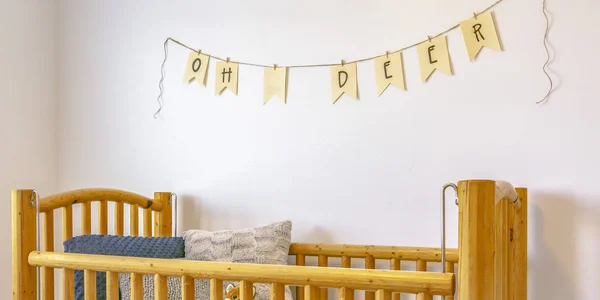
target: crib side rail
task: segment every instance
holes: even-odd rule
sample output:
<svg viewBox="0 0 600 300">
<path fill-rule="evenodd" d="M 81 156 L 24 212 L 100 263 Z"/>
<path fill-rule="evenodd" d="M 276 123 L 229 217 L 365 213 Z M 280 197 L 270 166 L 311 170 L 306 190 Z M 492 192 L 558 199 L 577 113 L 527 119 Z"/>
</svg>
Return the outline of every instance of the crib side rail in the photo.
<svg viewBox="0 0 600 300">
<path fill-rule="evenodd" d="M 106 271 L 116 273 L 130 273 L 137 275 L 155 275 L 155 288 L 157 293 L 161 293 L 166 284 L 165 276 L 210 279 L 221 283 L 225 280 L 240 281 L 244 284 L 259 283 L 267 283 L 279 286 L 287 285 L 304 286 L 310 285 L 305 290 L 308 296 L 317 288 L 323 287 L 334 288 L 347 288 L 361 290 L 375 290 L 384 295 L 389 295 L 393 292 L 416 293 L 428 293 L 438 295 L 453 295 L 455 283 L 454 274 L 444 273 L 378 270 L 308 267 L 280 265 L 267 265 L 213 262 L 166 259 L 143 258 L 46 252 L 32 252 L 29 256 L 29 264 L 35 266 L 84 270 L 91 272 L 100 271 Z M 186 299 L 193 299 L 193 293 L 189 293 Z M 131 287 L 140 290 L 142 285 L 135 285 Z"/>
<path fill-rule="evenodd" d="M 40 239 L 40 249 L 49 252 L 54 251 L 55 232 L 54 219 L 54 213 L 57 209 L 62 210 L 61 225 L 58 238 L 63 242 L 73 237 L 74 218 L 73 214 L 75 205 L 81 206 L 81 234 L 109 234 L 109 202 L 114 202 L 113 227 L 115 235 L 125 235 L 125 205 L 128 205 L 130 214 L 129 235 L 134 236 L 140 235 L 147 236 L 171 236 L 173 226 L 172 219 L 173 207 L 171 201 L 171 192 L 154 192 L 154 198 L 148 198 L 144 196 L 123 190 L 99 188 L 92 188 L 68 191 L 40 198 L 34 196 L 34 190 L 13 190 L 11 195 L 12 255 L 12 299 L 35 299 L 39 283 L 41 298 L 47 300 L 54 299 L 55 287 L 54 269 L 50 267 L 42 267 L 40 271 L 40 278 L 38 283 L 36 268 L 27 263 L 27 255 L 37 249 L 36 241 L 39 233 Z M 62 276 L 57 280 L 61 283 L 63 292 L 62 299 L 74 299 L 74 274 L 72 269 L 62 269 Z M 98 202 L 98 232 L 92 232 L 92 202 Z M 138 222 L 140 208 L 143 213 L 143 232 Z M 116 276 L 109 276 L 108 281 L 116 284 Z M 40 220 L 36 218 L 36 206 L 39 206 Z"/>
</svg>

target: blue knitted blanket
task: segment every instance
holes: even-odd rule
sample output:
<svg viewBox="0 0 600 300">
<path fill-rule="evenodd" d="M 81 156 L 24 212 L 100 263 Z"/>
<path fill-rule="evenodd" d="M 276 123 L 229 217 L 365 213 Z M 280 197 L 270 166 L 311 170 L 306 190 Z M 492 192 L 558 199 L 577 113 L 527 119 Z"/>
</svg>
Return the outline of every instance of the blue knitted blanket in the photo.
<svg viewBox="0 0 600 300">
<path fill-rule="evenodd" d="M 185 254 L 185 246 L 183 238 L 179 237 L 144 237 L 92 235 L 82 235 L 70 239 L 64 242 L 64 253 L 79 253 L 105 255 L 141 257 L 152 258 L 184 258 Z M 84 300 L 84 277 L 83 272 L 79 270 L 75 270 L 74 278 L 75 300 Z M 105 272 L 96 272 L 96 295 L 98 300 L 106 299 L 106 276 Z"/>
</svg>

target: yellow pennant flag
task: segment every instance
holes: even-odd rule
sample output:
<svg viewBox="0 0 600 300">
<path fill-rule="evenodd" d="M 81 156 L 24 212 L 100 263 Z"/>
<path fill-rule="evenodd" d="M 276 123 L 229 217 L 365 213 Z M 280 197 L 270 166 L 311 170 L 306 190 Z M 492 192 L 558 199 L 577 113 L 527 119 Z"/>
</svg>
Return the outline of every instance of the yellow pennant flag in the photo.
<svg viewBox="0 0 600 300">
<path fill-rule="evenodd" d="M 395 86 L 405 91 L 406 90 L 404 78 L 402 52 L 396 52 L 398 53 L 389 54 L 376 58 L 374 63 L 375 65 L 376 79 L 378 94 L 380 97 L 382 94 L 390 84 Z"/>
<path fill-rule="evenodd" d="M 286 104 L 287 90 L 287 67 L 279 67 L 275 66 L 272 68 L 264 68 L 264 97 L 263 104 L 266 104 L 272 96 L 276 96 Z"/>
<path fill-rule="evenodd" d="M 220 94 L 228 87 L 236 96 L 238 91 L 238 63 L 231 62 L 227 61 L 222 61 L 217 63 L 216 67 L 215 90 L 216 95 Z"/>
<path fill-rule="evenodd" d="M 206 78 L 210 56 L 199 52 L 191 52 L 189 56 L 184 77 L 184 82 L 188 83 L 195 79 L 199 83 L 204 86 L 206 86 Z"/>
<path fill-rule="evenodd" d="M 344 64 L 336 65 L 331 67 L 331 76 L 332 98 L 334 105 L 340 97 L 345 93 L 354 98 L 358 99 L 357 73 L 356 68 L 356 63 L 350 63 L 348 64 Z"/>
<path fill-rule="evenodd" d="M 426 82 L 430 75 L 437 69 L 449 75 L 453 75 L 448 49 L 446 36 L 438 36 L 440 37 L 433 38 L 418 45 L 417 46 L 417 50 L 419 58 L 419 62 L 421 71 L 421 77 L 423 82 Z"/>
<path fill-rule="evenodd" d="M 466 45 L 470 60 L 473 61 L 484 46 L 501 52 L 502 50 L 497 32 L 493 15 L 491 11 L 489 11 L 473 17 L 460 23 L 462 34 Z"/>
</svg>

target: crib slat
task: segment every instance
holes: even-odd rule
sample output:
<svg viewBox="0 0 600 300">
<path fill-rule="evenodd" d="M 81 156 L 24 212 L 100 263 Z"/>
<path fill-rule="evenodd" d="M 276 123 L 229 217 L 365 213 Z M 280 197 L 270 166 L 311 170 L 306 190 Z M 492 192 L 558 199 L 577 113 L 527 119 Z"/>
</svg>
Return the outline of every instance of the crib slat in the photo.
<svg viewBox="0 0 600 300">
<path fill-rule="evenodd" d="M 86 234 L 91 234 L 91 202 L 85 202 L 81 204 L 81 211 L 82 215 L 81 220 L 82 233 L 85 235 Z"/>
<path fill-rule="evenodd" d="M 194 300 L 195 295 L 194 294 L 194 278 L 187 276 L 183 276 L 182 279 L 182 299 L 185 300 Z M 212 285 L 212 280 L 211 282 L 211 287 Z"/>
<path fill-rule="evenodd" d="M 210 282 L 210 300 L 223 300 L 223 283 L 221 280 L 215 279 L 211 279 Z"/>
<path fill-rule="evenodd" d="M 96 272 L 94 271 L 88 270 L 84 270 L 84 296 L 85 300 L 96 300 Z"/>
<path fill-rule="evenodd" d="M 50 252 L 54 251 L 54 209 L 42 214 L 42 221 L 43 227 L 42 242 L 44 251 Z M 41 267 L 41 289 L 42 299 L 47 300 L 54 299 L 54 269 L 47 267 Z"/>
<path fill-rule="evenodd" d="M 170 202 L 171 193 L 167 192 L 155 192 L 154 197 L 155 201 L 163 202 L 162 210 L 155 212 L 154 217 L 155 217 L 154 222 L 155 225 L 154 230 L 154 235 L 161 237 L 167 237 L 172 236 L 172 206 Z"/>
<path fill-rule="evenodd" d="M 244 281 L 240 281 L 240 300 L 253 300 L 254 292 L 253 286 L 252 282 L 243 280 Z"/>
<path fill-rule="evenodd" d="M 105 200 L 103 200 L 99 202 L 98 211 L 99 233 L 103 235 L 107 235 L 108 233 L 108 202 Z"/>
<path fill-rule="evenodd" d="M 71 238 L 73 234 L 73 230 L 72 227 L 73 223 L 72 214 L 72 205 L 69 205 L 62 208 L 62 236 L 63 242 Z M 74 271 L 71 269 L 63 269 L 62 277 L 63 291 L 63 299 L 69 300 L 74 299 Z"/>
<path fill-rule="evenodd" d="M 393 270 L 401 270 L 401 260 L 396 258 L 392 258 L 391 261 L 390 269 Z M 401 298 L 401 294 L 399 293 L 393 293 L 392 296 L 392 300 L 400 300 Z"/>
<path fill-rule="evenodd" d="M 340 289 L 339 295 L 339 299 L 342 300 L 353 300 L 354 298 L 354 290 L 349 288 L 344 287 Z M 344 268 L 351 268 L 351 257 L 347 256 L 342 256 L 341 261 L 341 267 Z"/>
<path fill-rule="evenodd" d="M 375 269 L 375 259 L 372 255 L 368 255 L 365 259 L 365 269 Z M 375 292 L 370 291 L 366 291 L 365 294 L 365 300 L 374 300 L 375 298 Z"/>
<path fill-rule="evenodd" d="M 115 202 L 115 234 L 119 236 L 123 236 L 124 232 L 124 203 L 122 202 Z"/>
<path fill-rule="evenodd" d="M 285 293 L 284 290 L 284 286 L 283 284 L 279 284 L 273 283 L 272 285 L 271 283 L 270 294 L 270 300 L 284 300 Z"/>
<path fill-rule="evenodd" d="M 152 210 L 150 209 L 143 209 L 143 236 L 146 237 L 152 237 Z"/>
<path fill-rule="evenodd" d="M 167 299 L 167 278 L 168 277 L 157 274 L 154 277 L 154 295 L 155 295 L 154 299 L 160 299 L 158 300 Z"/>
<path fill-rule="evenodd" d="M 377 290 L 376 295 L 376 300 L 391 300 L 391 292 L 384 290 Z"/>
<path fill-rule="evenodd" d="M 308 285 L 304 287 L 304 299 L 307 300 L 319 300 L 320 292 L 318 287 Z"/>
<path fill-rule="evenodd" d="M 106 282 L 107 300 L 119 300 L 119 288 L 118 273 L 110 272 L 106 272 Z"/>
<path fill-rule="evenodd" d="M 417 260 L 416 265 L 416 271 L 421 271 L 426 272 L 427 270 L 427 262 L 424 260 Z M 425 293 L 420 293 L 418 294 L 417 295 L 417 300 L 432 300 L 433 298 L 431 294 Z"/>
<path fill-rule="evenodd" d="M 138 236 L 139 234 L 139 229 L 138 231 L 139 223 L 139 218 L 138 216 L 139 212 L 138 205 L 130 205 L 130 236 Z"/>
<path fill-rule="evenodd" d="M 319 255 L 318 258 L 318 266 L 321 267 L 327 267 L 328 265 L 328 257 L 324 255 Z M 320 300 L 327 300 L 328 298 L 328 289 L 326 288 L 321 288 L 320 291 Z"/>
<path fill-rule="evenodd" d="M 453 262 L 445 262 L 445 272 L 448 273 L 454 273 L 454 267 L 455 267 Z M 447 300 L 453 300 L 454 298 L 454 296 L 452 295 L 450 296 L 445 296 L 444 299 Z"/>
<path fill-rule="evenodd" d="M 305 266 L 305 255 L 301 254 L 297 254 L 296 257 L 296 265 L 299 266 Z M 296 289 L 296 298 L 300 300 L 304 299 L 304 287 L 300 286 L 297 286 Z"/>
<path fill-rule="evenodd" d="M 131 273 L 133 274 L 130 274 L 130 279 L 131 299 L 129 300 L 143 300 L 143 276 L 140 274 Z"/>
</svg>

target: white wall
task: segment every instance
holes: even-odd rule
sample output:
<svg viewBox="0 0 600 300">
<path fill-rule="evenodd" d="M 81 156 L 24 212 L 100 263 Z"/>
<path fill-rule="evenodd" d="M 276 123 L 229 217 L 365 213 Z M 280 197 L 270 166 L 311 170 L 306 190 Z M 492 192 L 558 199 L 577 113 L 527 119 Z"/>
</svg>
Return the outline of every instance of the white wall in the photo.
<svg viewBox="0 0 600 300">
<path fill-rule="evenodd" d="M 0 50 L 0 108 L 2 112 L 0 119 L 0 140 L 2 144 L 0 151 L 0 209 L 1 213 L 0 239 L 3 245 L 0 251 L 0 298 L 7 299 L 11 296 L 11 210 L 10 193 L 11 189 L 28 188 L 35 188 L 43 195 L 54 192 L 57 182 L 57 170 L 56 115 L 55 117 L 57 88 L 55 50 L 56 42 L 56 7 L 52 1 L 3 1 L 0 13 L 0 35 L 2 39 Z"/>
<path fill-rule="evenodd" d="M 163 56 L 162 41 L 169 35 L 211 54 L 267 64 L 325 63 L 356 59 L 399 48 L 453 25 L 493 2 L 458 0 L 388 1 L 288 1 L 260 0 L 256 1 L 143 1 L 63 1 L 60 8 L 59 185 L 60 189 L 99 186 L 123 188 L 147 194 L 157 190 L 172 190 L 180 195 L 181 230 L 192 228 L 219 229 L 253 226 L 289 217 L 294 223 L 294 241 L 437 246 L 439 239 L 439 189 L 445 182 L 473 178 L 504 179 L 530 188 L 530 299 L 593 299 L 600 279 L 600 189 L 596 183 L 600 165 L 596 135 L 600 105 L 594 92 L 597 65 L 594 23 L 588 15 L 600 9 L 598 1 L 549 1 L 553 24 L 550 40 L 556 55 L 551 67 L 558 89 L 546 105 L 536 105 L 548 86 L 541 70 L 546 55 L 542 46 L 544 22 L 539 1 L 506 1 L 495 8 L 498 27 L 505 51 L 500 53 L 485 49 L 476 63 L 469 63 L 459 30 L 448 35 L 455 76 L 436 73 L 427 84 L 420 83 L 415 48 L 404 53 L 408 93 L 391 88 L 381 97 L 377 98 L 372 62 L 358 64 L 360 102 L 346 97 L 331 105 L 328 68 L 290 70 L 288 105 L 274 101 L 262 106 L 262 69 L 240 66 L 239 96 L 214 96 L 214 60 L 209 69 L 208 88 L 181 84 L 188 51 L 171 43 L 166 69 L 165 106 L 161 120 L 153 119 Z M 456 208 L 451 209 L 449 246 L 456 246 Z"/>
</svg>

